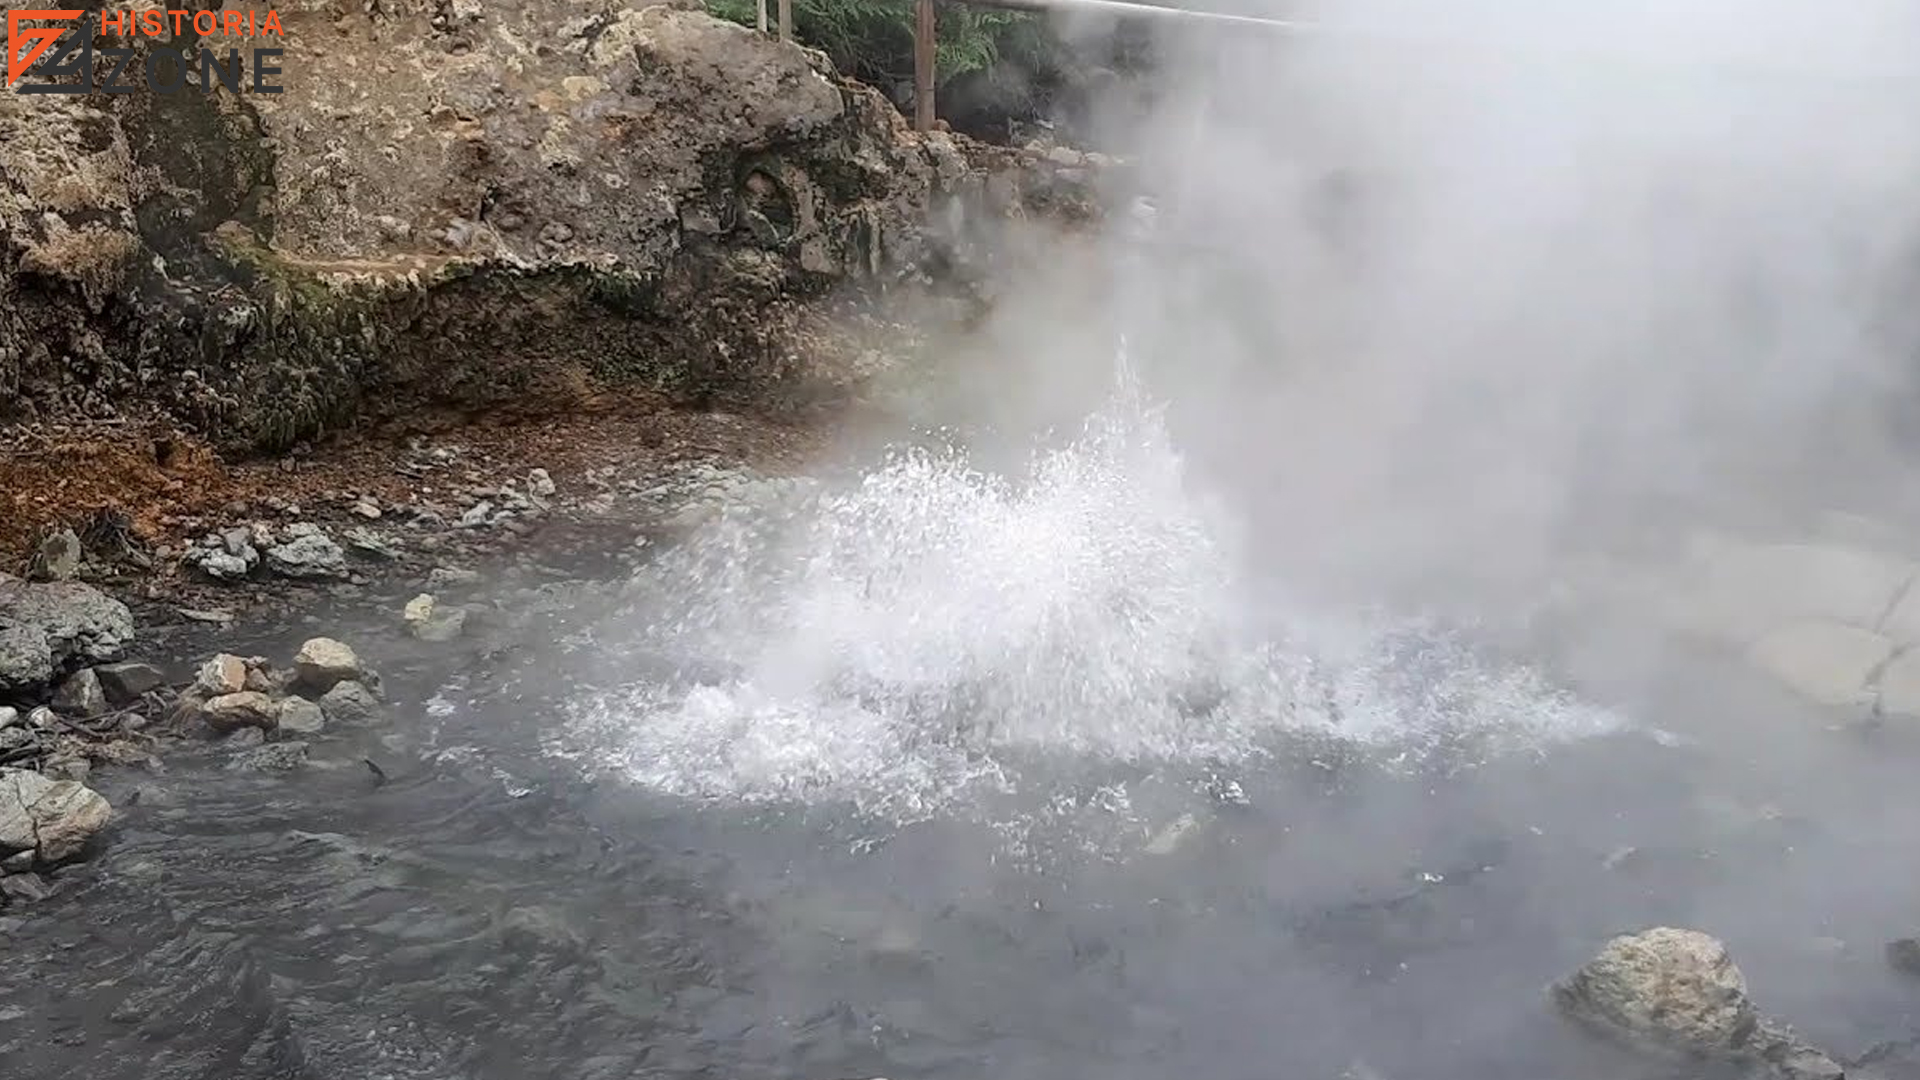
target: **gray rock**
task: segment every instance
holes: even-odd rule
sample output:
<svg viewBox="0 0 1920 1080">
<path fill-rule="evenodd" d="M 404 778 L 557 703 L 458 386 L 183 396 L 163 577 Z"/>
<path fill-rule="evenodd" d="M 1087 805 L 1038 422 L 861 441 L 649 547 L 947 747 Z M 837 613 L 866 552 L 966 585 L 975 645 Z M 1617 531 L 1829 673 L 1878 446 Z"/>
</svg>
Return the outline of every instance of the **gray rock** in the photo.
<svg viewBox="0 0 1920 1080">
<path fill-rule="evenodd" d="M 1554 1002 L 1566 1015 L 1598 1031 L 1650 1051 L 1763 1066 L 1785 1080 L 1839 1080 L 1843 1072 L 1831 1058 L 1799 1040 L 1789 1029 L 1762 1016 L 1748 995 L 1746 981 L 1721 942 L 1699 931 L 1661 927 L 1612 939 L 1593 960 L 1551 990 Z"/>
<path fill-rule="evenodd" d="M 0 878 L 0 894 L 12 899 L 27 902 L 35 902 L 47 899 L 53 895 L 53 890 L 43 878 L 31 872 L 13 874 Z"/>
<path fill-rule="evenodd" d="M 1890 942 L 1886 947 L 1885 953 L 1888 963 L 1896 970 L 1908 975 L 1920 976 L 1920 938 L 1904 938 Z"/>
<path fill-rule="evenodd" d="M 232 581 L 246 578 L 260 562 L 259 552 L 249 543 L 243 541 L 237 545 L 238 550 L 231 550 L 228 544 L 217 540 L 213 546 L 204 545 L 189 550 L 184 557 L 185 562 L 216 581 Z"/>
<path fill-rule="evenodd" d="M 85 783 L 90 776 L 91 764 L 84 756 L 62 756 L 50 758 L 42 765 L 42 774 L 53 780 L 67 780 Z"/>
<path fill-rule="evenodd" d="M 239 753 L 226 766 L 232 771 L 279 772 L 293 771 L 305 765 L 308 759 L 309 744 L 299 741 L 288 741 L 267 744 Z"/>
<path fill-rule="evenodd" d="M 5 728 L 0 728 L 0 752 L 7 752 L 23 748 L 31 744 L 35 741 L 33 733 L 27 728 L 20 726 Z"/>
<path fill-rule="evenodd" d="M 269 549 L 266 553 L 266 563 L 269 570 L 283 577 L 302 580 L 324 580 L 345 578 L 349 574 L 344 551 L 334 541 L 317 531 L 293 537 L 287 542 Z"/>
<path fill-rule="evenodd" d="M 494 509 L 491 502 L 483 500 L 464 512 L 459 519 L 459 525 L 463 528 L 477 528 L 487 525 L 490 521 Z"/>
<path fill-rule="evenodd" d="M 0 730 L 4 730 L 12 727 L 19 723 L 20 717 L 17 709 L 10 706 L 0 706 Z"/>
<path fill-rule="evenodd" d="M 342 681 L 326 692 L 317 702 L 328 722 L 348 724 L 369 721 L 379 717 L 381 709 L 378 698 L 362 683 L 355 681 Z"/>
<path fill-rule="evenodd" d="M 352 528 L 344 534 L 349 547 L 356 552 L 369 557 L 382 560 L 397 560 L 402 552 L 366 528 Z"/>
<path fill-rule="evenodd" d="M 52 709 L 46 706 L 36 706 L 28 711 L 25 718 L 25 722 L 28 727 L 38 730 L 48 730 L 57 726 L 57 718 Z"/>
<path fill-rule="evenodd" d="M 78 573 L 82 560 L 83 554 L 80 538 L 70 529 L 60 529 L 42 540 L 32 561 L 29 574 L 30 578 L 37 581 L 67 581 Z"/>
<path fill-rule="evenodd" d="M 550 498 L 556 494 L 557 488 L 548 471 L 542 468 L 534 468 L 528 474 L 528 490 L 534 496 L 540 498 Z"/>
<path fill-rule="evenodd" d="M 157 668 L 149 664 L 133 662 L 102 665 L 94 669 L 108 701 L 115 706 L 122 706 L 137 700 L 145 694 L 166 685 L 165 675 Z"/>
<path fill-rule="evenodd" d="M 234 731 L 221 740 L 222 745 L 232 749 L 243 749 L 263 745 L 266 740 L 266 733 L 262 728 L 254 727 L 243 727 Z"/>
<path fill-rule="evenodd" d="M 125 605 L 86 585 L 72 582 L 36 584 L 13 582 L 0 585 L 0 624 L 36 629 L 45 639 L 54 670 L 73 662 L 93 664 L 120 660 L 135 635 L 132 615 Z M 14 646 L 0 645 L 0 654 L 13 652 Z"/>
<path fill-rule="evenodd" d="M 22 851 L 0 860 L 0 872 L 11 873 L 21 873 L 31 870 L 34 864 L 34 851 Z"/>
<path fill-rule="evenodd" d="M 106 799 L 78 782 L 54 780 L 30 771 L 0 768 L 0 856 L 31 849 L 40 863 L 58 863 L 79 854 L 90 839 L 108 824 L 112 810 Z"/>
<path fill-rule="evenodd" d="M 442 610 L 425 619 L 410 622 L 409 626 L 414 636 L 420 640 L 433 643 L 443 643 L 455 640 L 463 634 L 467 618 L 467 611 L 460 608 Z"/>
<path fill-rule="evenodd" d="M 0 695 L 27 695 L 39 692 L 53 677 L 52 651 L 45 635 L 34 627 L 0 622 Z"/>
<path fill-rule="evenodd" d="M 200 708 L 201 715 L 215 730 L 225 732 L 247 726 L 271 728 L 279 713 L 271 699 L 264 694 L 251 691 L 241 691 L 221 695 L 207 700 Z"/>
<path fill-rule="evenodd" d="M 322 637 L 306 640 L 294 658 L 296 684 L 323 693 L 343 680 L 358 680 L 364 675 L 360 660 L 351 648 L 338 640 Z"/>
<path fill-rule="evenodd" d="M 320 706 L 302 697 L 293 696 L 280 701 L 278 708 L 277 726 L 280 731 L 298 734 L 313 734 L 322 731 L 325 726 L 325 716 Z"/>
<path fill-rule="evenodd" d="M 76 717 L 90 717 L 102 715 L 110 708 L 101 681 L 93 669 L 87 667 L 71 675 L 62 683 L 55 695 L 52 704 L 57 711 Z"/>
<path fill-rule="evenodd" d="M 214 656 L 201 666 L 196 676 L 194 687 L 208 696 L 217 696 L 241 692 L 246 688 L 248 672 L 244 661 L 238 656 L 222 653 Z"/>
<path fill-rule="evenodd" d="M 431 588 L 445 588 L 451 586 L 467 585 L 480 582 L 481 574 L 468 569 L 448 567 L 435 567 L 428 575 L 426 584 Z"/>
</svg>

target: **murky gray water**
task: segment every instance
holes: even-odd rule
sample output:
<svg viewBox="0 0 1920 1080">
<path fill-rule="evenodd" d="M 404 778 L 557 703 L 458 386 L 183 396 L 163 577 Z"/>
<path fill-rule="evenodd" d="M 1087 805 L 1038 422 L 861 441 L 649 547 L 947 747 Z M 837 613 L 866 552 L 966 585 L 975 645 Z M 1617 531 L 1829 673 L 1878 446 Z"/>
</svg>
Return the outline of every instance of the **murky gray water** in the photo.
<svg viewBox="0 0 1920 1080">
<path fill-rule="evenodd" d="M 395 714 L 381 727 L 328 733 L 307 770 L 286 776 L 229 773 L 219 748 L 172 756 L 164 776 L 109 772 L 99 782 L 123 813 L 101 855 L 62 874 L 60 897 L 0 919 L 0 1075 L 120 1080 L 665 1078 L 1013 1080 L 1334 1077 L 1359 1065 L 1390 1078 L 1580 1080 L 1657 1074 L 1563 1026 L 1541 992 L 1614 933 L 1667 921 L 1725 936 L 1765 1005 L 1844 1057 L 1920 1032 L 1920 991 L 1885 971 L 1879 946 L 1920 918 L 1920 879 L 1902 870 L 1920 821 L 1913 746 L 1822 730 L 1816 718 L 1702 657 L 1666 656 L 1653 675 L 1594 664 L 1531 667 L 1435 624 L 1343 627 L 1285 617 L 1284 591 L 1233 577 L 1197 511 L 1129 429 L 1004 488 L 926 457 L 881 470 L 779 541 L 722 528 L 624 591 L 578 605 L 487 660 L 389 672 Z"/>
</svg>

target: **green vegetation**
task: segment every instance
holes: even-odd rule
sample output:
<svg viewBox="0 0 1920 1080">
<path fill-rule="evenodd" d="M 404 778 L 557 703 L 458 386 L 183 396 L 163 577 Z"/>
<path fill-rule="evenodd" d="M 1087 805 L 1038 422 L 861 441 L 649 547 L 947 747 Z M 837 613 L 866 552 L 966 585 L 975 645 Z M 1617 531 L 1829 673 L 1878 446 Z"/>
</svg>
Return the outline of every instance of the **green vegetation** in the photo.
<svg viewBox="0 0 1920 1080">
<path fill-rule="evenodd" d="M 825 51 L 840 70 L 868 82 L 881 84 L 911 81 L 913 64 L 914 0 L 793 0 L 794 30 L 800 41 Z M 1054 47 L 1042 20 L 1027 14 L 943 4 L 938 11 L 936 70 L 940 81 L 1007 62 L 1033 70 L 1045 69 Z M 757 0 L 707 0 L 710 13 L 751 26 L 757 21 Z M 778 0 L 767 0 L 770 22 L 776 18 Z"/>
</svg>

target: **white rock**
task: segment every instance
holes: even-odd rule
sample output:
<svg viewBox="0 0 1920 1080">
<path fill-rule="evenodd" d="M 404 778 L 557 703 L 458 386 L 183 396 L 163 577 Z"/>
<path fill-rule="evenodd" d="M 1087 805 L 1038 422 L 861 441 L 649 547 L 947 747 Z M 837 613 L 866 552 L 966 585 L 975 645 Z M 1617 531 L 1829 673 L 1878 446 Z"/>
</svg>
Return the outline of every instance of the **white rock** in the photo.
<svg viewBox="0 0 1920 1080">
<path fill-rule="evenodd" d="M 534 497 L 545 498 L 551 497 L 557 492 L 557 487 L 546 469 L 536 468 L 530 471 L 528 477 L 528 485 L 529 491 Z"/>
<path fill-rule="evenodd" d="M 338 682 L 361 678 L 364 673 L 358 657 L 350 647 L 335 639 L 320 637 L 305 641 L 294 658 L 295 680 L 301 685 L 323 693 Z"/>
<path fill-rule="evenodd" d="M 1832 622 L 1806 621 L 1786 625 L 1761 636 L 1749 650 L 1749 661 L 1799 695 L 1820 705 L 1840 707 L 1870 704 L 1873 696 L 1869 678 L 1893 653 L 1894 643 L 1877 632 Z"/>
</svg>

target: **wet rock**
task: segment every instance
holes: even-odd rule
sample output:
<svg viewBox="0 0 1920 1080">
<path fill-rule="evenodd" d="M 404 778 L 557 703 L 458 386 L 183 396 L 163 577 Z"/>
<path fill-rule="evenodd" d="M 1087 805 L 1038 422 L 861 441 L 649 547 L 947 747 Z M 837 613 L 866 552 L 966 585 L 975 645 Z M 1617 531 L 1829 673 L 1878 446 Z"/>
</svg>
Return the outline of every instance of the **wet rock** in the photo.
<svg viewBox="0 0 1920 1080">
<path fill-rule="evenodd" d="M 380 714 L 380 705 L 377 696 L 365 685 L 356 681 L 342 681 L 326 692 L 317 702 L 327 721 L 335 723 L 358 723 L 376 719 Z"/>
<path fill-rule="evenodd" d="M 360 680 L 364 674 L 360 660 L 351 648 L 338 640 L 322 637 L 308 639 L 301 647 L 294 658 L 295 681 L 297 685 L 323 693 L 344 680 Z"/>
<path fill-rule="evenodd" d="M 443 588 L 473 584 L 480 581 L 482 575 L 469 569 L 442 566 L 434 568 L 428 575 L 426 584 L 431 588 Z"/>
<path fill-rule="evenodd" d="M 55 694 L 52 704 L 56 710 L 67 715 L 86 718 L 102 715 L 109 710 L 108 699 L 100 679 L 93 668 L 82 669 L 66 679 Z"/>
<path fill-rule="evenodd" d="M 251 691 L 240 691 L 210 698 L 200 706 L 200 716 L 217 731 L 226 732 L 246 726 L 272 728 L 278 714 L 278 709 L 267 695 Z"/>
<path fill-rule="evenodd" d="M 37 581 L 67 581 L 78 573 L 83 555 L 80 538 L 70 529 L 60 529 L 42 540 L 31 562 L 28 573 L 29 579 Z"/>
<path fill-rule="evenodd" d="M 229 769 L 235 771 L 268 772 L 287 772 L 300 768 L 307 763 L 309 747 L 307 743 L 299 741 L 290 741 L 266 744 L 243 752 L 235 756 L 228 764 Z"/>
<path fill-rule="evenodd" d="M 223 653 L 215 656 L 202 665 L 196 676 L 194 687 L 209 697 L 238 693 L 246 688 L 248 672 L 244 661 L 240 657 Z"/>
<path fill-rule="evenodd" d="M 1885 953 L 1889 965 L 1896 970 L 1908 975 L 1920 976 L 1920 938 L 1909 937 L 1892 941 L 1886 946 Z"/>
<path fill-rule="evenodd" d="M 529 493 L 538 498 L 549 498 L 555 495 L 557 491 L 557 487 L 548 472 L 542 468 L 534 468 L 529 473 L 527 481 Z"/>
<path fill-rule="evenodd" d="M 344 551 L 329 537 L 315 529 L 295 536 L 286 542 L 266 550 L 267 569 L 280 576 L 298 580 L 329 580 L 345 578 L 349 574 Z M 289 526 L 289 533 L 298 526 Z"/>
<path fill-rule="evenodd" d="M 91 764 L 86 757 L 74 755 L 66 755 L 47 759 L 40 771 L 50 779 L 67 780 L 83 783 L 90 777 Z"/>
<path fill-rule="evenodd" d="M 293 680 L 293 673 L 274 669 L 268 660 L 256 657 L 245 661 L 246 675 L 243 689 L 262 693 L 272 696 L 279 696 Z"/>
<path fill-rule="evenodd" d="M 50 898 L 53 894 L 53 889 L 45 880 L 36 874 L 28 872 L 12 874 L 0 879 L 0 893 L 8 898 L 24 902 L 36 902 Z"/>
<path fill-rule="evenodd" d="M 140 699 L 143 695 L 167 685 L 165 675 L 156 667 L 145 663 L 126 662 L 102 665 L 93 669 L 109 703 L 115 706 L 123 706 Z"/>
<path fill-rule="evenodd" d="M 263 745 L 266 740 L 266 733 L 262 728 L 254 727 L 244 727 L 234 731 L 222 740 L 222 745 L 232 749 L 243 749 Z"/>
<path fill-rule="evenodd" d="M 31 851 L 22 851 L 0 860 L 0 872 L 9 873 L 21 873 L 31 870 L 34 864 L 35 853 Z"/>
<path fill-rule="evenodd" d="M 1844 1073 L 1831 1058 L 1799 1040 L 1787 1028 L 1762 1016 L 1749 996 L 1745 980 L 1721 941 L 1698 931 L 1661 927 L 1612 939 L 1593 960 L 1551 990 L 1554 1002 L 1566 1015 L 1598 1031 L 1647 1050 L 1760 1066 L 1785 1080 L 1838 1080 Z"/>
<path fill-rule="evenodd" d="M 65 861 L 80 853 L 90 839 L 108 824 L 112 810 L 106 799 L 85 785 L 69 780 L 56 780 L 25 770 L 0 768 L 0 856 L 28 850 L 34 851 L 38 861 L 46 865 Z"/>
<path fill-rule="evenodd" d="M 413 636 L 423 641 L 442 643 L 457 639 L 464 630 L 468 612 L 458 608 L 440 608 L 432 594 L 421 594 L 409 602 L 403 612 L 403 618 Z"/>
<path fill-rule="evenodd" d="M 0 706 L 0 730 L 5 730 L 18 724 L 20 720 L 18 710 L 10 706 Z"/>
<path fill-rule="evenodd" d="M 292 696 L 281 701 L 278 707 L 277 726 L 280 731 L 297 734 L 313 734 L 322 731 L 325 726 L 325 715 L 320 706 L 302 697 Z"/>
<path fill-rule="evenodd" d="M 1833 622 L 1810 620 L 1779 627 L 1756 640 L 1748 654 L 1751 662 L 1803 698 L 1818 704 L 1835 707 L 1867 705 L 1872 699 L 1869 677 L 1893 654 L 1894 642 L 1876 632 Z"/>
</svg>

